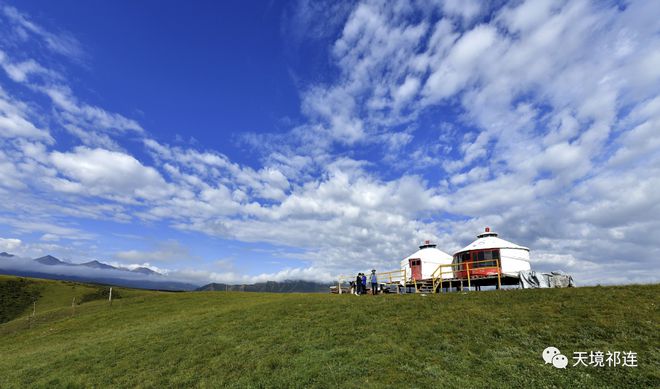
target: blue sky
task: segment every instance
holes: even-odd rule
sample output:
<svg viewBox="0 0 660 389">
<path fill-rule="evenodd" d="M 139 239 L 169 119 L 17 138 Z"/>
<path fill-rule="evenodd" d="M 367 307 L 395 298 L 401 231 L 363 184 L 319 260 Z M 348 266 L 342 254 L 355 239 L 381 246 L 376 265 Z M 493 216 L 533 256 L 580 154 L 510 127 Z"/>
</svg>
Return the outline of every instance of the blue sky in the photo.
<svg viewBox="0 0 660 389">
<path fill-rule="evenodd" d="M 338 274 L 373 268 L 392 269 L 424 239 L 434 240 L 448 254 L 462 247 L 487 225 L 506 239 L 530 247 L 535 270 L 568 270 L 580 284 L 658 282 L 660 248 L 660 104 L 660 6 L 654 2 L 524 1 L 510 3 L 448 0 L 436 2 L 198 2 L 112 2 L 44 1 L 0 2 L 0 236 L 0 248 L 29 258 L 49 253 L 73 262 L 95 259 L 126 266 L 146 265 L 185 280 L 243 282 L 296 278 L 327 280 Z"/>
</svg>

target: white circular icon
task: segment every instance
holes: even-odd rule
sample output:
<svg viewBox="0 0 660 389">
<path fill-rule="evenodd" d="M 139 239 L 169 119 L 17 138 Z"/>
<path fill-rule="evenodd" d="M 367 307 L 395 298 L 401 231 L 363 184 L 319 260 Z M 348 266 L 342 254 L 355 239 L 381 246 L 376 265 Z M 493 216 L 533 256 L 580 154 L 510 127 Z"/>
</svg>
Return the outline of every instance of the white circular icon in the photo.
<svg viewBox="0 0 660 389">
<path fill-rule="evenodd" d="M 543 351 L 542 356 L 546 364 L 548 364 L 552 363 L 552 359 L 557 355 L 560 355 L 560 350 L 555 347 L 548 347 Z"/>
<path fill-rule="evenodd" d="M 568 364 L 568 359 L 565 355 L 559 354 L 555 355 L 552 359 L 552 363 L 555 368 L 564 369 L 565 369 Z"/>
</svg>

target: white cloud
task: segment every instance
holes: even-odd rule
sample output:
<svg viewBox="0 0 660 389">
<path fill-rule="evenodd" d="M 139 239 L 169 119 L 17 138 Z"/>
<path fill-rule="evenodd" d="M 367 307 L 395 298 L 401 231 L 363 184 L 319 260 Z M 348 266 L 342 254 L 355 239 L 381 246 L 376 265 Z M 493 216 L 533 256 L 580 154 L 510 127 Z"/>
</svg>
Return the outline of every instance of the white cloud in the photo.
<svg viewBox="0 0 660 389">
<path fill-rule="evenodd" d="M 28 31 L 41 39 L 45 43 L 49 50 L 68 58 L 79 58 L 83 56 L 83 52 L 79 43 L 74 37 L 69 34 L 64 32 L 57 34 L 48 31 L 39 25 L 30 20 L 28 16 L 20 12 L 16 8 L 9 6 L 3 6 L 2 10 L 4 14 L 14 25 L 20 35 L 24 35 L 25 31 Z"/>
<path fill-rule="evenodd" d="M 25 82 L 32 74 L 43 74 L 55 78 L 59 78 L 59 76 L 54 72 L 43 67 L 33 59 L 17 63 L 11 63 L 8 59 L 4 51 L 0 50 L 0 64 L 11 79 L 16 82 Z"/>
<path fill-rule="evenodd" d="M 455 15 L 461 17 L 463 20 L 468 21 L 475 17 L 481 12 L 480 1 L 476 0 L 444 0 L 442 3 L 442 8 L 445 13 L 449 15 Z"/>
<path fill-rule="evenodd" d="M 17 249 L 21 246 L 22 242 L 20 239 L 12 238 L 0 238 L 0 250 L 7 252 L 11 252 Z"/>
<path fill-rule="evenodd" d="M 127 154 L 101 149 L 92 149 L 85 147 L 78 147 L 72 152 L 53 152 L 50 157 L 53 164 L 66 178 L 56 179 L 48 181 L 58 191 L 77 193 L 85 193 L 98 196 L 107 196 L 122 201 L 130 201 L 134 199 L 156 199 L 168 196 L 172 190 L 155 168 L 145 166 L 133 157 Z"/>
<path fill-rule="evenodd" d="M 393 97 L 397 106 L 408 101 L 415 96 L 420 86 L 420 82 L 418 78 L 409 76 L 405 80 L 396 90 Z"/>
<path fill-rule="evenodd" d="M 36 233 L 44 233 L 49 236 L 58 236 L 73 240 L 90 240 L 95 236 L 91 233 L 82 231 L 74 227 L 60 225 L 47 222 L 43 220 L 39 220 L 34 216 L 32 215 L 33 218 L 38 220 L 27 220 L 23 218 L 16 218 L 0 217 L 0 223 L 13 227 L 17 232 L 29 234 Z M 40 218 L 45 220 L 45 217 Z"/>
<path fill-rule="evenodd" d="M 77 137 L 86 145 L 94 147 L 102 147 L 114 149 L 119 149 L 118 143 L 110 138 L 109 134 L 126 132 L 143 133 L 143 129 L 138 122 L 117 113 L 109 112 L 97 106 L 79 101 L 68 85 L 61 83 L 64 77 L 52 70 L 45 68 L 34 59 L 30 59 L 20 62 L 13 61 L 5 51 L 0 50 L 0 64 L 10 78 L 14 81 L 25 85 L 34 91 L 40 92 L 49 97 L 57 113 L 54 118 L 56 122 L 60 123 L 68 132 Z M 13 112 L 5 115 L 2 125 L 11 130 L 10 134 L 17 135 L 27 134 L 36 137 L 38 133 L 42 138 L 49 138 L 47 131 L 43 131 L 32 128 L 26 122 L 14 123 L 23 117 Z M 0 89 L 0 98 L 6 99 L 6 93 Z M 34 79 L 30 75 L 40 74 L 42 78 Z M 22 129 L 22 132 L 18 132 L 17 128 Z M 27 109 L 21 107 L 21 112 Z M 3 107 L 7 106 L 6 102 Z"/>
<path fill-rule="evenodd" d="M 166 276 L 171 272 L 168 268 L 159 267 L 154 265 L 149 262 L 137 263 L 133 263 L 127 264 L 123 262 L 109 261 L 111 262 L 103 262 L 118 268 L 133 270 L 140 268 L 145 268 Z M 203 283 L 205 280 L 196 280 L 196 282 Z"/>
<path fill-rule="evenodd" d="M 183 245 L 179 242 L 175 240 L 170 240 L 159 243 L 156 249 L 149 251 L 129 250 L 117 252 L 114 256 L 115 258 L 123 261 L 140 262 L 146 263 L 153 262 L 159 263 L 179 261 L 184 262 L 193 258 L 188 248 Z M 148 267 L 153 270 L 156 269 L 150 266 L 143 266 Z M 130 268 L 131 265 L 125 265 Z"/>
<path fill-rule="evenodd" d="M 429 77 L 424 87 L 424 94 L 427 98 L 429 103 L 435 103 L 442 99 L 449 97 L 460 91 L 475 73 L 473 69 L 478 62 L 477 60 L 492 46 L 496 39 L 496 31 L 493 27 L 481 25 L 466 33 L 455 43 L 445 60 L 441 62 Z"/>
<path fill-rule="evenodd" d="M 211 152 L 203 152 L 193 149 L 172 148 L 161 144 L 151 139 L 146 139 L 145 144 L 152 153 L 155 158 L 165 164 L 165 168 L 173 180 L 190 191 L 199 192 L 200 198 L 205 201 L 213 199 L 220 200 L 215 204 L 226 208 L 234 208 L 230 199 L 230 190 L 248 194 L 256 198 L 268 200 L 282 200 L 291 186 L 290 182 L 278 166 L 267 166 L 257 170 L 231 162 L 225 155 Z"/>
<path fill-rule="evenodd" d="M 264 242 L 306 249 L 300 258 L 312 262 L 315 267 L 328 269 L 354 265 L 356 260 L 366 261 L 383 266 L 390 260 L 402 256 L 424 238 L 433 238 L 432 228 L 413 220 L 425 211 L 442 209 L 447 204 L 444 199 L 427 189 L 419 177 L 411 176 L 388 182 L 378 182 L 350 162 L 346 161 L 328 168 L 328 177 L 296 188 L 279 205 L 265 206 L 254 202 L 243 206 L 241 212 L 252 217 L 246 218 L 222 218 L 198 216 L 182 220 L 178 227 L 250 242 Z"/>
<path fill-rule="evenodd" d="M 8 96 L 4 90 L 0 86 L 0 137 L 7 138 L 14 138 L 19 137 L 42 140 L 51 143 L 53 139 L 50 135 L 48 130 L 39 128 L 28 119 L 28 106 L 12 99 Z"/>
<path fill-rule="evenodd" d="M 534 1 L 525 1 L 515 6 L 506 8 L 499 13 L 499 18 L 508 25 L 511 31 L 519 33 L 528 33 L 533 29 L 546 21 L 551 17 L 553 10 L 559 8 L 565 4 L 565 1 L 539 0 Z"/>
<path fill-rule="evenodd" d="M 270 273 L 264 273 L 251 276 L 233 272 L 217 272 L 194 269 L 184 269 L 176 271 L 169 271 L 168 276 L 176 279 L 193 283 L 202 284 L 213 282 L 218 283 L 237 284 L 237 285 L 271 281 L 301 280 L 309 280 L 319 282 L 331 282 L 336 281 L 336 275 L 323 269 L 311 267 L 305 268 L 287 268 L 278 272 Z"/>
<path fill-rule="evenodd" d="M 33 87 L 47 95 L 52 101 L 56 107 L 62 110 L 61 115 L 65 124 L 82 128 L 88 127 L 90 130 L 111 131 L 120 131 L 118 132 L 130 131 L 140 133 L 144 131 L 140 125 L 135 120 L 129 119 L 117 113 L 111 113 L 99 107 L 79 102 L 68 86 L 55 84 L 50 84 L 46 85 L 37 85 Z"/>
<path fill-rule="evenodd" d="M 57 235 L 49 233 L 45 233 L 47 234 L 43 234 L 40 239 L 42 241 L 51 242 L 55 242 L 60 240 L 60 237 Z"/>
</svg>

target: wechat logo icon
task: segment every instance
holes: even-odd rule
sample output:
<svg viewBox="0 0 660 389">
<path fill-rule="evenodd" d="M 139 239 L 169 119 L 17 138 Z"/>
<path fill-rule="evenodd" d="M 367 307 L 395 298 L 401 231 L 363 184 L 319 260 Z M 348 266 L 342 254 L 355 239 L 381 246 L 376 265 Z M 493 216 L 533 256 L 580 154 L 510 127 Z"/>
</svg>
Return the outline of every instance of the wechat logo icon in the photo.
<svg viewBox="0 0 660 389">
<path fill-rule="evenodd" d="M 565 355 L 561 354 L 560 350 L 555 347 L 548 347 L 542 352 L 542 357 L 546 364 L 552 364 L 556 368 L 561 369 L 565 369 L 568 364 L 568 359 Z"/>
</svg>

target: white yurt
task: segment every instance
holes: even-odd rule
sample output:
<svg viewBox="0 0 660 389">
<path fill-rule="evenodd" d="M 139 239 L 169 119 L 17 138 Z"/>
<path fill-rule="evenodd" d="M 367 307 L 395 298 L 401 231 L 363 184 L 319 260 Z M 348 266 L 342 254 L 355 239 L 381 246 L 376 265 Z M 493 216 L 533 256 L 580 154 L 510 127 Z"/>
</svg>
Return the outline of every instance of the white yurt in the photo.
<svg viewBox="0 0 660 389">
<path fill-rule="evenodd" d="M 405 271 L 407 281 L 426 279 L 431 278 L 433 272 L 437 269 L 439 265 L 451 265 L 452 261 L 452 256 L 438 249 L 436 245 L 427 240 L 423 244 L 419 246 L 419 250 L 405 258 L 401 262 L 401 269 Z M 451 272 L 443 274 L 443 278 L 452 278 Z M 452 267 L 448 266 L 445 270 L 450 271 Z"/>
<path fill-rule="evenodd" d="M 487 275 L 498 272 L 493 268 L 499 259 L 500 264 L 501 273 L 507 276 L 518 277 L 520 271 L 526 271 L 531 269 L 530 262 L 530 252 L 529 248 L 507 241 L 498 237 L 498 234 L 486 227 L 484 232 L 478 235 L 476 240 L 455 253 L 453 259 L 454 263 L 473 263 L 470 267 L 471 274 L 476 275 Z M 458 277 L 465 277 L 462 274 Z M 464 270 L 463 266 L 460 270 Z"/>
</svg>

